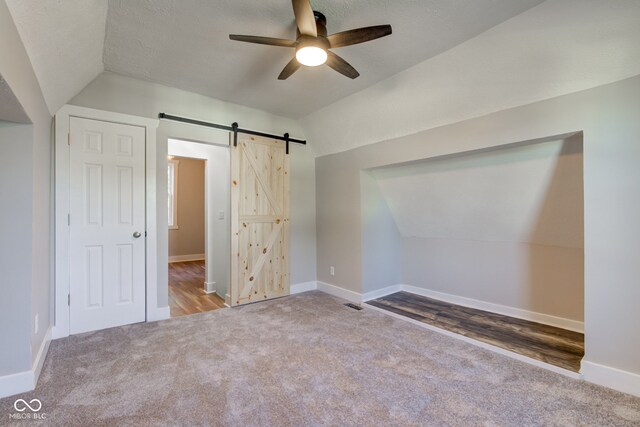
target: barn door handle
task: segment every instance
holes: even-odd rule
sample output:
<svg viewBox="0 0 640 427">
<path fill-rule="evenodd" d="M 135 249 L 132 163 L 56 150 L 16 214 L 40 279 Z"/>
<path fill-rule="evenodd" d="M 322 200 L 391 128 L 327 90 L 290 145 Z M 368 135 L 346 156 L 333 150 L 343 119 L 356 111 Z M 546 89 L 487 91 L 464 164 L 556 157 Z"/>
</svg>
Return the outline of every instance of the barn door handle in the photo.
<svg viewBox="0 0 640 427">
<path fill-rule="evenodd" d="M 137 238 L 141 237 L 141 233 L 136 231 L 136 232 L 133 233 L 133 237 L 136 238 Z"/>
</svg>

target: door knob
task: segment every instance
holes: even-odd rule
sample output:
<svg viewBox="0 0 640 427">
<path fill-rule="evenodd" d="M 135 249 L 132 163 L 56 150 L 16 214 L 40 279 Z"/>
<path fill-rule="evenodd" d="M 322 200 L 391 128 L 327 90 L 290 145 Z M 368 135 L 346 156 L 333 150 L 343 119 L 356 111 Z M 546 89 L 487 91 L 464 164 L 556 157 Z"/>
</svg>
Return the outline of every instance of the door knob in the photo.
<svg viewBox="0 0 640 427">
<path fill-rule="evenodd" d="M 136 232 L 133 233 L 133 237 L 136 238 L 137 238 L 141 237 L 141 233 L 136 231 Z"/>
</svg>

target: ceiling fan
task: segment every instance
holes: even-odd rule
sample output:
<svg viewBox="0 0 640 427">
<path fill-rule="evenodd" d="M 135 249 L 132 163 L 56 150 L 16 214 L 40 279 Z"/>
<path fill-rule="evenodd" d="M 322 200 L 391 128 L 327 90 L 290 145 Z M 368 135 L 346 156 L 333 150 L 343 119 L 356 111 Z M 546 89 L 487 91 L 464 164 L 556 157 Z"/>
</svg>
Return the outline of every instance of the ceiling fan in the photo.
<svg viewBox="0 0 640 427">
<path fill-rule="evenodd" d="M 279 80 L 285 80 L 299 69 L 301 65 L 312 66 L 318 66 L 325 63 L 338 72 L 352 79 L 358 78 L 359 74 L 357 70 L 330 49 L 348 46 L 365 42 L 386 36 L 392 33 L 391 25 L 381 25 L 361 28 L 345 31 L 327 36 L 326 17 L 321 13 L 313 10 L 309 0 L 292 0 L 293 7 L 297 28 L 297 36 L 296 40 L 246 35 L 228 35 L 231 40 L 275 46 L 295 48 L 296 52 L 295 57 L 287 64 L 278 77 Z"/>
</svg>

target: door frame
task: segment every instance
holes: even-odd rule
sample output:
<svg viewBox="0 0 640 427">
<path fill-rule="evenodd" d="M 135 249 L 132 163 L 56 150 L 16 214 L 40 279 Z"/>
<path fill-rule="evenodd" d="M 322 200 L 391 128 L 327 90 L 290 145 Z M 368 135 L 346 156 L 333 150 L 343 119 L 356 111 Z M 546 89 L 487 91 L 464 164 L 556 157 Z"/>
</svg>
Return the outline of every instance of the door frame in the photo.
<svg viewBox="0 0 640 427">
<path fill-rule="evenodd" d="M 68 302 L 70 287 L 70 244 L 68 220 L 70 196 L 70 182 L 69 177 L 70 167 L 69 148 L 70 118 L 75 117 L 141 127 L 145 128 L 145 179 L 146 263 L 145 271 L 146 275 L 146 322 L 166 318 L 166 313 L 157 307 L 157 240 L 158 231 L 156 215 L 157 196 L 156 187 L 156 133 L 160 120 L 69 105 L 65 105 L 56 114 L 54 120 L 55 131 L 54 148 L 54 241 L 54 264 L 55 268 L 54 281 L 54 314 L 52 334 L 53 339 L 70 336 L 70 312 Z"/>
<path fill-rule="evenodd" d="M 197 159 L 205 161 L 205 259 L 206 263 L 204 289 L 207 294 L 215 293 L 225 301 L 225 305 L 230 307 L 229 291 L 230 285 L 231 224 L 230 219 L 231 206 L 230 201 L 231 196 L 230 177 L 231 162 L 230 161 L 230 151 L 231 145 L 215 141 L 190 139 L 170 136 L 167 139 L 167 157 L 173 155 L 180 157 Z M 209 210 L 209 206 L 211 201 L 209 195 L 209 189 L 212 184 L 214 174 L 211 168 L 211 157 L 203 154 L 200 152 L 194 153 L 188 148 L 184 151 L 178 150 L 181 154 L 171 154 L 172 149 L 170 147 L 172 141 L 182 144 L 187 144 L 187 147 L 191 147 L 189 144 L 194 144 L 200 146 L 225 149 L 227 157 L 227 172 L 225 176 L 226 180 L 227 196 L 224 202 L 225 208 L 225 216 L 224 220 L 227 226 L 226 239 L 226 252 L 216 255 L 217 251 L 212 251 L 210 247 L 211 242 L 210 239 L 211 234 L 216 234 L 211 230 L 220 219 L 214 216 L 214 212 Z M 211 272 L 217 273 L 212 261 L 218 259 L 225 259 L 227 280 L 224 284 L 227 292 L 221 293 L 218 284 L 215 280 L 209 281 L 212 277 Z M 169 292 L 169 285 L 167 288 L 167 295 Z M 216 172 L 214 176 L 220 176 Z M 203 151 L 207 151 L 206 147 Z"/>
</svg>

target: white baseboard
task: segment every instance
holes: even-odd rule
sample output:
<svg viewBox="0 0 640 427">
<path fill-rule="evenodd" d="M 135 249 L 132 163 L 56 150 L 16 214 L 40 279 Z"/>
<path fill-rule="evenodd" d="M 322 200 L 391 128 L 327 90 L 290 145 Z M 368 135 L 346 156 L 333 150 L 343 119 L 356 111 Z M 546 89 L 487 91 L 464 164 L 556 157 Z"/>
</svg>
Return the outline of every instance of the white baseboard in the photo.
<svg viewBox="0 0 640 427">
<path fill-rule="evenodd" d="M 35 379 L 33 370 L 29 370 L 18 373 L 0 377 L 0 398 L 8 397 L 17 394 L 31 391 L 34 389 Z"/>
<path fill-rule="evenodd" d="M 227 307 L 231 307 L 231 299 L 230 294 L 226 293 L 225 296 L 224 301 L 225 299 L 225 304 Z"/>
<path fill-rule="evenodd" d="M 294 284 L 290 286 L 290 294 L 295 294 L 309 291 L 316 290 L 318 287 L 318 283 L 315 281 L 308 281 L 310 282 L 305 282 Z"/>
<path fill-rule="evenodd" d="M 34 372 L 34 389 L 37 383 L 45 361 L 49 348 L 52 338 L 52 327 L 49 327 L 42 342 L 33 365 L 32 369 Z"/>
<path fill-rule="evenodd" d="M 318 281 L 317 284 L 317 289 L 328 294 L 347 300 L 354 303 L 362 303 L 362 294 L 352 291 L 333 285 L 324 282 Z"/>
<path fill-rule="evenodd" d="M 205 280 L 204 285 L 204 292 L 207 294 L 212 294 L 217 292 L 216 285 L 215 287 L 216 283 L 215 281 L 211 282 L 206 282 Z"/>
<path fill-rule="evenodd" d="M 170 318 L 170 308 L 171 307 L 168 306 L 164 307 L 158 307 L 147 312 L 147 322 L 158 321 L 168 319 Z"/>
<path fill-rule="evenodd" d="M 454 304 L 504 315 L 530 321 L 557 327 L 577 332 L 584 333 L 584 322 L 573 320 L 550 315 L 502 305 L 473 299 L 430 290 L 409 285 L 402 285 L 402 290 L 408 292 L 423 296 Z"/>
<path fill-rule="evenodd" d="M 196 261 L 205 260 L 205 254 L 203 253 L 201 254 L 190 254 L 186 255 L 170 256 L 168 258 L 168 263 L 181 262 Z"/>
<path fill-rule="evenodd" d="M 21 372 L 0 377 L 0 398 L 8 397 L 17 394 L 31 391 L 35 389 L 47 355 L 52 335 L 52 328 L 50 327 L 44 337 L 32 366 L 31 370 Z"/>
<path fill-rule="evenodd" d="M 55 326 L 53 326 L 52 331 L 52 339 L 54 340 L 67 337 L 69 336 L 69 327 Z"/>
<path fill-rule="evenodd" d="M 362 301 L 364 302 L 375 299 L 380 298 L 404 290 L 404 285 L 398 284 L 383 288 L 378 290 L 372 291 L 362 294 Z"/>
<path fill-rule="evenodd" d="M 397 292 L 404 291 L 451 303 L 545 324 L 579 332 L 584 332 L 584 326 L 582 322 L 486 302 L 419 288 L 414 286 L 401 284 L 393 285 L 382 289 L 361 294 L 333 285 L 318 281 L 317 289 L 326 293 L 357 303 L 365 302 Z M 418 321 L 368 304 L 367 307 L 422 327 L 493 351 L 530 364 L 576 379 L 580 379 L 625 393 L 640 397 L 640 374 L 633 373 L 583 360 L 580 373 L 570 371 L 485 343 L 426 324 Z"/>
<path fill-rule="evenodd" d="M 581 373 L 586 381 L 610 388 L 618 391 L 640 397 L 640 375 L 588 361 L 583 360 L 581 363 Z"/>
<path fill-rule="evenodd" d="M 362 301 L 368 301 L 401 291 L 404 291 L 450 303 L 481 310 L 487 311 L 512 317 L 544 324 L 557 327 L 568 330 L 584 333 L 584 323 L 582 322 L 550 315 L 478 300 L 439 292 L 404 284 L 398 284 L 362 294 Z"/>
<path fill-rule="evenodd" d="M 410 318 L 372 305 L 366 304 L 366 307 L 407 322 L 414 324 L 418 326 L 474 345 L 478 347 L 484 348 L 520 361 L 555 372 L 574 379 L 582 379 L 582 375 L 578 373 L 574 372 L 522 355 L 512 352 L 508 350 L 449 331 Z"/>
</svg>

